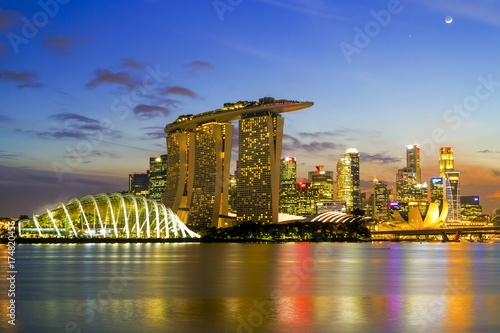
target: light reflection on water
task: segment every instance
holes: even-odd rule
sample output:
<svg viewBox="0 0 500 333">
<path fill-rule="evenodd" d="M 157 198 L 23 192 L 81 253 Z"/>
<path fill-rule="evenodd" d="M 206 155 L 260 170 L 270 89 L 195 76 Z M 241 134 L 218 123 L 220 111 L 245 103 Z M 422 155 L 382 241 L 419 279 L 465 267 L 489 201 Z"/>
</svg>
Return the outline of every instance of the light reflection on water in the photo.
<svg viewBox="0 0 500 333">
<path fill-rule="evenodd" d="M 83 332 L 342 332 L 500 332 L 500 248 L 498 244 L 454 244 L 426 243 L 386 244 L 327 244 L 291 243 L 287 244 L 143 244 L 54 246 L 48 245 L 18 245 L 16 254 L 18 270 L 16 304 L 18 325 L 14 328 L 6 324 L 6 281 L 0 281 L 1 331 L 24 332 L 61 332 L 79 329 Z M 0 270 L 6 271 L 6 246 L 1 246 Z"/>
</svg>

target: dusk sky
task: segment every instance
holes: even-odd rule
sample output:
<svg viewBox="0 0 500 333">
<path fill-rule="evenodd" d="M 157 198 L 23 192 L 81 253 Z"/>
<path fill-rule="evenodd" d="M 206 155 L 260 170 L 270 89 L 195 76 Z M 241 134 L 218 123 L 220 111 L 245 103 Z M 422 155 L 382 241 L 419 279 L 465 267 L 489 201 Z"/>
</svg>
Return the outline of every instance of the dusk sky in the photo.
<svg viewBox="0 0 500 333">
<path fill-rule="evenodd" d="M 182 114 L 195 114 L 219 108 L 226 102 L 253 101 L 265 96 L 315 102 L 312 108 L 285 114 L 284 156 L 296 156 L 299 177 L 304 177 L 318 165 L 325 165 L 325 170 L 335 170 L 338 160 L 350 146 L 359 149 L 362 191 L 371 192 L 374 176 L 394 186 L 397 169 L 405 167 L 405 147 L 416 142 L 421 145 L 422 179 L 427 181 L 438 174 L 438 153 L 441 146 L 453 146 L 455 151 L 455 169 L 461 172 L 461 195 L 480 195 L 484 214 L 500 207 L 500 2 L 492 0 L 410 0 L 394 1 L 252 0 L 159 1 L 152 0 L 88 1 L 69 0 L 3 1 L 0 5 L 0 217 L 9 217 L 37 213 L 86 195 L 128 190 L 128 174 L 148 169 L 149 157 L 167 153 L 163 128 Z"/>
</svg>

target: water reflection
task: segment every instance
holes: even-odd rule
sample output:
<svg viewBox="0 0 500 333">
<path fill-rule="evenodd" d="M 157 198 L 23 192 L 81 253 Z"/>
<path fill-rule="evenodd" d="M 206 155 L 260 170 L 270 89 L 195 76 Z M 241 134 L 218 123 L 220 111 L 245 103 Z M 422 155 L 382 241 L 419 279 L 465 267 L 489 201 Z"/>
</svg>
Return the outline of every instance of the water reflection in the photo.
<svg viewBox="0 0 500 333">
<path fill-rule="evenodd" d="M 425 243 L 391 244 L 389 250 L 387 244 L 300 244 L 171 244 L 44 246 L 20 245 L 17 250 L 18 262 L 18 331 L 63 332 L 68 325 L 74 325 L 83 332 L 114 331 L 126 332 L 155 331 L 194 332 L 374 332 L 496 331 L 500 326 L 497 310 L 500 306 L 500 251 L 498 245 L 478 244 L 443 244 Z M 2 246 L 0 268 L 5 271 L 6 248 Z M 5 295 L 2 291 L 0 315 L 5 318 Z M 4 320 L 0 325 L 3 332 L 7 326 Z M 3 280 L 0 286 L 5 291 L 7 285 Z"/>
</svg>

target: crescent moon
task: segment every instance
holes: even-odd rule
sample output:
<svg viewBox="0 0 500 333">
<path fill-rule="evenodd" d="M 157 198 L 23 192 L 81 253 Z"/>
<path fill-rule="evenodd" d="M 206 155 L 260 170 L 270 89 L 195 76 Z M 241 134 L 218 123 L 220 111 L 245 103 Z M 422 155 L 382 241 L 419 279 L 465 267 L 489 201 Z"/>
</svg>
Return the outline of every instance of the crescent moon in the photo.
<svg viewBox="0 0 500 333">
<path fill-rule="evenodd" d="M 448 24 L 452 23 L 453 19 L 451 16 L 447 16 L 445 19 L 445 22 Z"/>
</svg>

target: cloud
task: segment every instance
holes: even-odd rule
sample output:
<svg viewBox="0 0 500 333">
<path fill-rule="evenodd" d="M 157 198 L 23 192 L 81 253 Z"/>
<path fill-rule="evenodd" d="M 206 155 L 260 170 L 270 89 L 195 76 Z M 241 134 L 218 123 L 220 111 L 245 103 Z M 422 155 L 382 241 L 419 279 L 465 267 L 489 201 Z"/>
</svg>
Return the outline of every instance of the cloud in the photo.
<svg viewBox="0 0 500 333">
<path fill-rule="evenodd" d="M 345 149 L 345 144 L 339 144 L 327 141 L 321 142 L 315 141 L 308 143 L 303 143 L 298 139 L 290 135 L 284 134 L 283 137 L 284 140 L 283 145 L 283 150 L 293 151 L 296 150 L 302 150 L 312 152 L 319 152 L 328 150 Z"/>
<path fill-rule="evenodd" d="M 137 105 L 134 109 L 134 114 L 139 118 L 145 119 L 149 119 L 154 118 L 160 116 L 165 116 L 169 114 L 170 110 L 164 107 L 159 106 L 149 105 L 139 104 L 141 105 Z"/>
<path fill-rule="evenodd" d="M 314 137 L 312 138 L 323 137 L 334 137 L 343 135 L 352 130 L 346 129 L 342 129 L 340 130 L 334 131 L 314 132 L 302 132 L 298 133 L 299 136 L 303 138 Z"/>
<path fill-rule="evenodd" d="M 500 177 L 500 170 L 493 169 L 492 172 L 494 176 L 499 177 Z"/>
<path fill-rule="evenodd" d="M 196 93 L 186 88 L 175 86 L 176 87 L 171 87 L 164 90 L 161 94 L 163 95 L 167 95 L 171 94 L 185 96 L 192 98 L 196 98 L 197 97 Z"/>
<path fill-rule="evenodd" d="M 494 198 L 496 198 L 494 199 L 499 198 L 500 198 L 500 192 L 496 192 L 498 193 L 495 193 L 491 195 L 486 196 L 486 198 L 491 198 L 489 199 Z"/>
<path fill-rule="evenodd" d="M 370 154 L 364 152 L 360 152 L 360 159 L 367 161 L 384 164 L 391 163 L 401 162 L 403 160 L 400 158 L 386 155 L 388 154 L 386 153 Z"/>
<path fill-rule="evenodd" d="M 126 68 L 141 69 L 145 69 L 146 67 L 145 65 L 132 59 L 128 58 L 124 59 L 123 60 L 123 64 L 122 62 L 121 67 Z"/>
<path fill-rule="evenodd" d="M 43 84 L 34 82 L 40 75 L 36 72 L 20 72 L 4 70 L 4 71 L 0 72 L 0 80 L 16 82 L 21 82 L 22 84 L 17 85 L 17 88 L 39 88 L 43 87 Z"/>
<path fill-rule="evenodd" d="M 84 116 L 72 113 L 59 113 L 61 114 L 57 114 L 49 116 L 49 118 L 61 121 L 75 121 L 84 123 L 89 124 L 89 123 L 94 124 L 99 123 L 97 120 Z"/>
<path fill-rule="evenodd" d="M 152 126 L 150 127 L 146 127 L 142 129 L 149 130 L 149 132 L 145 133 L 144 136 L 145 139 L 149 139 L 153 140 L 164 139 L 166 136 L 166 134 L 163 127 L 156 126 Z M 163 147 L 164 147 L 164 145 L 160 145 Z"/>
<path fill-rule="evenodd" d="M 500 154 L 500 151 L 485 150 L 481 150 L 480 152 L 479 150 L 479 153 L 488 154 Z"/>
<path fill-rule="evenodd" d="M 6 80 L 6 81 L 27 82 L 33 82 L 31 81 L 39 77 L 37 72 L 21 72 L 9 71 L 5 70 L 1 72 L 0 73 L 0 79 Z"/>
<path fill-rule="evenodd" d="M 103 151 L 95 150 L 85 155 L 85 158 L 94 157 L 108 157 L 114 159 L 119 159 L 123 158 L 123 156 L 119 154 Z M 82 157 L 69 154 L 63 157 L 69 159 L 73 159 L 77 158 L 79 159 Z"/>
<path fill-rule="evenodd" d="M 0 159 L 2 159 L 13 160 L 18 159 L 19 155 L 18 153 L 14 153 L 8 152 L 1 150 L 0 151 Z"/>
<path fill-rule="evenodd" d="M 44 85 L 41 83 L 29 83 L 25 84 L 22 84 L 15 86 L 20 89 L 29 88 L 36 88 L 34 89 L 42 88 Z"/>
<path fill-rule="evenodd" d="M 101 140 L 104 135 L 114 138 L 121 138 L 121 132 L 113 129 L 92 118 L 72 113 L 62 113 L 53 115 L 48 118 L 60 122 L 63 127 L 53 128 L 46 131 L 18 130 L 26 133 L 31 134 L 40 138 L 49 139 L 87 139 L 91 138 Z"/>
<path fill-rule="evenodd" d="M 6 9 L 2 9 L 0 6 L 0 31 L 5 32 L 6 32 L 17 25 L 21 20 L 22 16 L 20 12 L 15 11 Z"/>
<path fill-rule="evenodd" d="M 205 69 L 210 70 L 214 69 L 214 66 L 211 64 L 207 62 L 199 61 L 194 61 L 192 62 L 184 65 L 184 67 L 193 70 L 201 70 Z"/>
<path fill-rule="evenodd" d="M 136 84 L 136 80 L 132 78 L 129 74 L 125 72 L 113 73 L 106 69 L 97 69 L 95 72 L 96 77 L 93 80 L 86 84 L 86 87 L 95 87 L 100 85 L 104 83 L 117 84 L 125 86 L 128 88 L 133 88 Z"/>
<path fill-rule="evenodd" d="M 0 122 L 7 122 L 11 121 L 11 118 L 7 116 L 3 115 L 0 115 Z"/>
<path fill-rule="evenodd" d="M 72 54 L 66 49 L 77 44 L 76 40 L 72 37 L 63 35 L 47 35 L 45 38 L 46 40 L 44 44 L 43 44 L 46 48 L 54 51 L 60 55 L 64 57 L 72 56 Z"/>
</svg>

